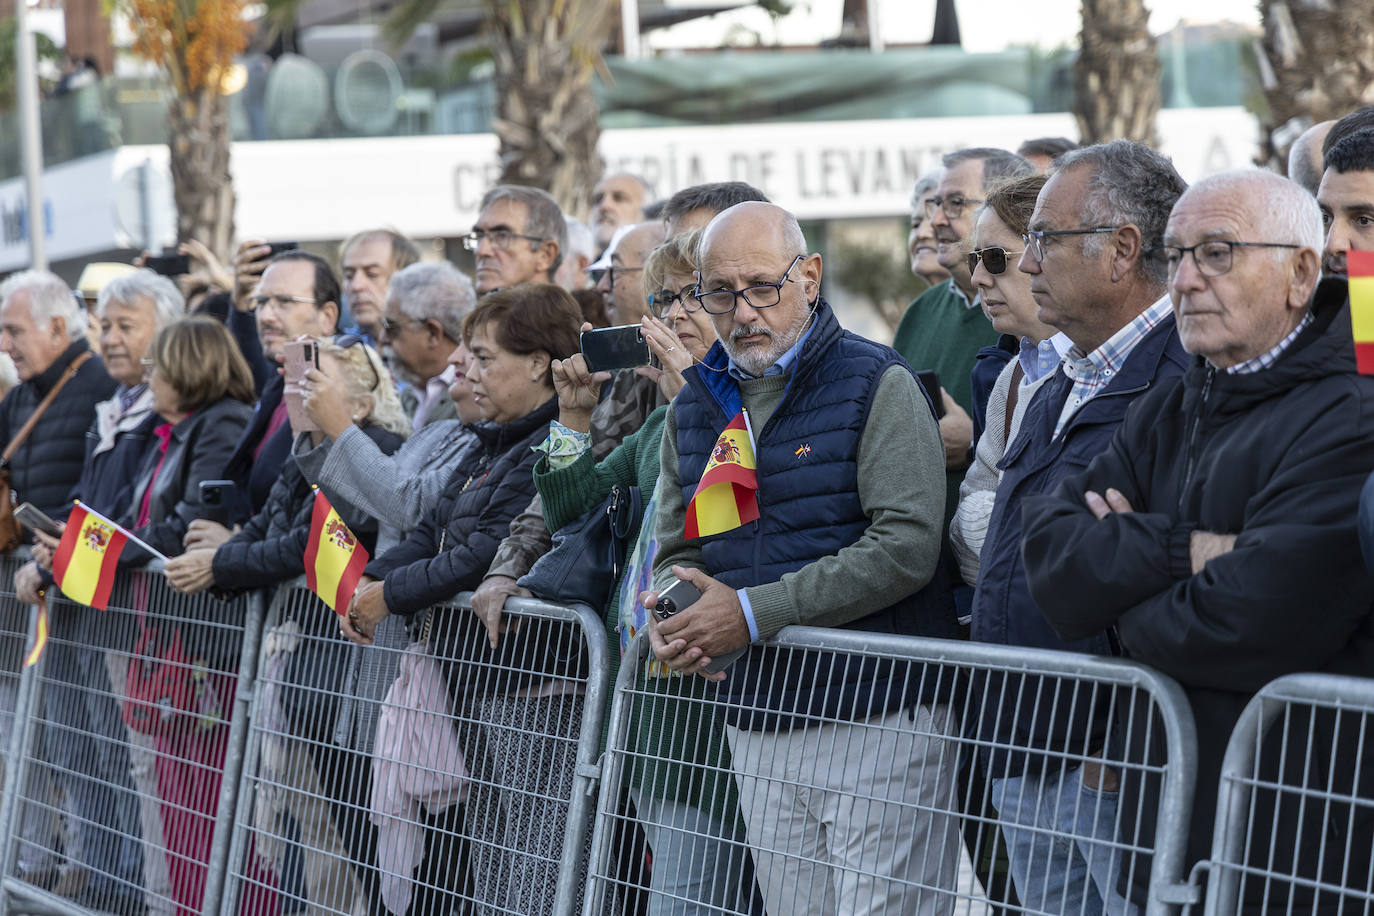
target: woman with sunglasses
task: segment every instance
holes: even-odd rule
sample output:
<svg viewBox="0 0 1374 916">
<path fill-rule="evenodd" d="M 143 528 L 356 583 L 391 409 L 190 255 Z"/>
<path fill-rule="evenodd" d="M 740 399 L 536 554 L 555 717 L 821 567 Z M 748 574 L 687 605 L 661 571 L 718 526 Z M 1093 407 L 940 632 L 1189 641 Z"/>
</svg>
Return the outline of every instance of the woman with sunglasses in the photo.
<svg viewBox="0 0 1374 916">
<path fill-rule="evenodd" d="M 1003 182 L 989 192 L 974 226 L 974 249 L 968 255 L 973 284 L 979 290 L 983 310 L 998 332 L 1015 341 L 1018 351 L 998 375 L 987 402 L 986 425 L 976 444 L 975 458 L 961 486 L 959 502 L 950 529 L 951 543 L 963 577 L 970 585 L 977 582 L 979 558 L 1000 477 L 997 465 L 1019 428 L 1024 412 L 1036 390 L 1052 375 L 1071 343 L 1053 327 L 1038 320 L 1038 307 L 1030 292 L 1030 277 L 1016 267 L 1024 247 L 1020 236 L 1025 233 L 1045 176 L 1032 175 Z"/>
<path fill-rule="evenodd" d="M 266 639 L 295 644 L 266 679 L 277 684 L 279 726 L 268 729 L 268 737 L 283 744 L 281 768 L 263 779 L 287 787 L 273 795 L 278 805 L 290 813 L 299 832 L 309 902 L 328 909 L 352 912 L 360 892 L 370 901 L 380 901 L 375 864 L 375 829 L 368 821 L 366 756 L 335 745 L 331 739 L 339 698 L 345 691 L 347 645 L 338 640 L 332 614 L 321 603 L 292 603 L 290 619 L 282 622 Z M 213 586 L 220 595 L 276 585 L 302 575 L 314 504 L 314 493 L 295 460 L 287 460 L 263 507 L 239 532 L 217 548 L 195 549 L 167 563 L 168 582 L 180 592 L 197 593 Z M 318 343 L 319 376 L 305 382 L 304 392 L 308 400 L 315 385 L 328 385 L 343 392 L 351 420 L 385 456 L 396 452 L 410 428 L 390 374 L 375 351 L 356 337 L 346 336 Z M 378 522 L 326 488 L 332 505 L 366 549 L 374 550 Z M 293 430 L 300 446 L 306 440 L 318 447 L 326 440 L 325 430 Z M 347 849 L 351 869 L 324 850 Z"/>
</svg>

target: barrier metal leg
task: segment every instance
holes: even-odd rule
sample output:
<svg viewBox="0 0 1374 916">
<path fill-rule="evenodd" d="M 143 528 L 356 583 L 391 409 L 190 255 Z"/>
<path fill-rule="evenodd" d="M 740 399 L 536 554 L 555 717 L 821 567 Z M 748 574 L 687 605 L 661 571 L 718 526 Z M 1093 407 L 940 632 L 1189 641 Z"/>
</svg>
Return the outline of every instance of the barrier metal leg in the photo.
<svg viewBox="0 0 1374 916">
<path fill-rule="evenodd" d="M 220 795 L 212 839 L 201 913 L 219 912 L 230 861 L 230 850 L 238 804 L 238 795 L 248 733 L 250 713 L 256 679 L 256 671 L 264 617 L 264 594 L 258 591 L 249 600 L 240 658 L 234 710 L 232 716 L 224 761 Z"/>
<path fill-rule="evenodd" d="M 47 661 L 45 653 L 33 667 L 22 668 L 14 716 L 14 726 L 10 738 L 3 795 L 0 799 L 0 870 L 0 878 L 4 879 L 5 892 L 0 892 L 0 916 L 7 916 L 10 911 L 9 900 L 10 879 L 16 868 L 19 840 L 15 828 L 21 793 L 27 777 L 37 725 L 35 713 L 42 696 L 41 679 Z M 32 645 L 35 638 L 39 611 L 37 606 L 31 606 L 28 630 L 28 645 Z"/>
</svg>

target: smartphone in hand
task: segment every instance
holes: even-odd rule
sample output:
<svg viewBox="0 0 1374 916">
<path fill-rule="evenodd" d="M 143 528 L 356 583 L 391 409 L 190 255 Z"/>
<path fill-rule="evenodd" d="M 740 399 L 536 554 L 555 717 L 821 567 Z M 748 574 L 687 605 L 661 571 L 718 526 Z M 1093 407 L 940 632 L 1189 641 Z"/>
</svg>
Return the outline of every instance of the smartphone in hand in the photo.
<svg viewBox="0 0 1374 916">
<path fill-rule="evenodd" d="M 30 503 L 26 502 L 16 507 L 13 512 L 15 519 L 30 530 L 39 531 L 59 539 L 64 531 L 50 517 Z"/>
<path fill-rule="evenodd" d="M 580 339 L 582 352 L 590 372 L 619 370 L 649 365 L 651 355 L 639 324 L 589 330 L 582 333 Z"/>
<path fill-rule="evenodd" d="M 294 432 L 315 431 L 320 429 L 309 416 L 303 405 L 304 396 L 303 385 L 306 374 L 311 368 L 318 368 L 318 342 L 313 339 L 287 342 L 284 348 L 284 397 L 291 426 Z"/>
</svg>

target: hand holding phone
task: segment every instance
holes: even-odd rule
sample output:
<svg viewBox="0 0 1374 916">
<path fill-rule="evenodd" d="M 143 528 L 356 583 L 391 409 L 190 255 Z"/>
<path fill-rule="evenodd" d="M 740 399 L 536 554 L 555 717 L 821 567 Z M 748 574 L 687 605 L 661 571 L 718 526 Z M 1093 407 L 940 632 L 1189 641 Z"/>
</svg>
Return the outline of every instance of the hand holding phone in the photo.
<svg viewBox="0 0 1374 916">
<path fill-rule="evenodd" d="M 291 426 L 295 433 L 320 430 L 305 408 L 305 375 L 310 368 L 318 369 L 318 342 L 314 340 L 288 341 L 284 347 L 284 382 L 283 397 L 285 401 Z"/>
<path fill-rule="evenodd" d="M 679 579 L 659 594 L 658 600 L 651 612 L 658 621 L 666 620 L 696 603 L 702 597 L 700 591 L 691 583 L 685 580 Z M 718 674 L 749 650 L 747 645 L 742 648 L 713 658 L 702 670 L 710 674 Z"/>
<path fill-rule="evenodd" d="M 26 501 L 13 510 L 14 517 L 23 525 L 31 530 L 43 533 L 55 538 L 60 538 L 63 532 L 63 528 L 47 515 Z"/>
</svg>

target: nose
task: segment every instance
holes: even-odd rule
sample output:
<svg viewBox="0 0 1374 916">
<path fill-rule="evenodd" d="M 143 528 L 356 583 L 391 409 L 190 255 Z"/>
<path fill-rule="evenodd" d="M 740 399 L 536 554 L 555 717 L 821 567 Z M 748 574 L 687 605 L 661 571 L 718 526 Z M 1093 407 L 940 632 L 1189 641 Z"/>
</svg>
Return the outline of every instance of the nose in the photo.
<svg viewBox="0 0 1374 916">
<path fill-rule="evenodd" d="M 1017 262 L 1017 268 L 1022 272 L 1028 274 L 1037 274 L 1041 273 L 1041 265 L 1032 252 L 1032 243 L 1027 245 Z"/>
<path fill-rule="evenodd" d="M 1324 248 L 1324 254 L 1328 256 L 1343 255 L 1351 248 L 1350 233 L 1340 220 L 1333 220 L 1326 237 Z"/>
<path fill-rule="evenodd" d="M 976 287 L 984 289 L 991 289 L 995 282 L 993 275 L 986 268 L 985 262 L 981 257 L 971 275 L 971 282 Z"/>
<path fill-rule="evenodd" d="M 612 277 L 612 270 L 603 270 L 597 282 L 596 289 L 607 294 L 611 293 L 612 289 L 611 281 Z"/>
<path fill-rule="evenodd" d="M 474 384 L 479 380 L 480 376 L 478 361 L 474 358 L 466 367 L 465 376 L 470 383 Z"/>
<path fill-rule="evenodd" d="M 1191 251 L 1181 257 L 1169 281 L 1170 289 L 1180 293 L 1191 290 L 1198 290 L 1206 287 L 1206 279 L 1198 268 Z"/>
<path fill-rule="evenodd" d="M 926 221 L 932 226 L 949 226 L 950 222 L 941 206 L 935 206 Z"/>
<path fill-rule="evenodd" d="M 744 296 L 740 296 L 736 298 L 734 316 L 735 320 L 738 324 L 749 325 L 753 325 L 760 317 L 760 311 L 750 304 Z"/>
</svg>

